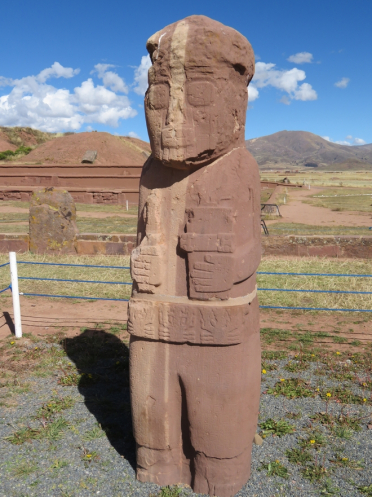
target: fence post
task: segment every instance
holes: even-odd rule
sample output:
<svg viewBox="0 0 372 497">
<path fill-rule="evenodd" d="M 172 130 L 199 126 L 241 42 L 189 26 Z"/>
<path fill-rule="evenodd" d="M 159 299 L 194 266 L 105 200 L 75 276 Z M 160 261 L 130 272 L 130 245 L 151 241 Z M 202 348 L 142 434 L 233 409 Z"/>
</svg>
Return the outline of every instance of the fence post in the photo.
<svg viewBox="0 0 372 497">
<path fill-rule="evenodd" d="M 128 212 L 129 208 L 129 203 L 127 199 L 126 201 L 126 209 Z"/>
<path fill-rule="evenodd" d="M 21 338 L 22 336 L 21 316 L 20 307 L 19 291 L 18 284 L 17 266 L 16 253 L 11 251 L 9 254 L 10 265 L 11 281 L 11 286 L 13 302 L 14 319 L 15 333 L 16 338 Z"/>
</svg>

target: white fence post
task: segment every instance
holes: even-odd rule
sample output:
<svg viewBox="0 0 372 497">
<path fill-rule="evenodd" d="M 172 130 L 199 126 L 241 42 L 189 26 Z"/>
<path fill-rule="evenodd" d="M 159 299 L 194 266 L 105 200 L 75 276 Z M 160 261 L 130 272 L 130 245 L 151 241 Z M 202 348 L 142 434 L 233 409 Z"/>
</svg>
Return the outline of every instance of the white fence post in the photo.
<svg viewBox="0 0 372 497">
<path fill-rule="evenodd" d="M 19 291 L 18 282 L 17 267 L 16 252 L 10 252 L 9 255 L 10 264 L 11 282 L 13 305 L 14 316 L 15 334 L 16 338 L 21 338 L 22 336 L 21 316 L 20 307 Z"/>
<path fill-rule="evenodd" d="M 126 209 L 128 212 L 129 208 L 129 203 L 127 199 L 126 201 Z"/>
</svg>

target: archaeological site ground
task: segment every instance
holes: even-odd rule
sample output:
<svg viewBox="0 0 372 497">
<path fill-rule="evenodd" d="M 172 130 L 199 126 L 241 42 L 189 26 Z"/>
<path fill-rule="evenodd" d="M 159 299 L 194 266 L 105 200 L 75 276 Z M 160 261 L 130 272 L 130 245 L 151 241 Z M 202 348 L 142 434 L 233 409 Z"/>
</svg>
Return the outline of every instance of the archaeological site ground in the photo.
<svg viewBox="0 0 372 497">
<path fill-rule="evenodd" d="M 12 298 L 9 289 L 0 294 L 0 496 L 134 496 L 171 497 L 196 495 L 187 484 L 164 486 L 136 481 L 136 445 L 133 437 L 129 385 L 129 343 L 127 301 L 132 291 L 128 257 L 136 245 L 139 182 L 142 167 L 151 151 L 148 142 L 96 132 L 55 136 L 28 129 L 0 128 L 0 291 L 10 286 L 9 251 L 17 252 L 23 337 L 15 340 Z M 257 431 L 264 443 L 253 446 L 251 476 L 237 496 L 311 496 L 316 495 L 371 496 L 372 410 L 372 168 L 368 145 L 359 148 L 358 156 L 337 148 L 340 162 L 330 163 L 319 151 L 290 153 L 286 135 L 286 155 L 270 157 L 272 143 L 265 137 L 268 152 L 261 156 L 251 148 L 260 167 L 261 195 L 262 213 L 269 235 L 262 234 L 262 257 L 257 276 L 262 352 L 260 406 Z M 30 252 L 29 221 L 31 192 L 51 188 L 67 190 L 75 201 L 77 234 L 72 254 Z M 87 149 L 99 152 L 93 164 L 80 163 Z"/>
</svg>

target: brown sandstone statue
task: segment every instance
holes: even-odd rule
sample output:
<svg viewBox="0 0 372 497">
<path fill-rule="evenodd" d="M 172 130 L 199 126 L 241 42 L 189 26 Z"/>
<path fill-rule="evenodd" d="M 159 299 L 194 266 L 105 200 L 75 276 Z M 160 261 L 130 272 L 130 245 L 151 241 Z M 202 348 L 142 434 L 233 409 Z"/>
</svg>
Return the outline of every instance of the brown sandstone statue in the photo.
<svg viewBox="0 0 372 497">
<path fill-rule="evenodd" d="M 260 355 L 259 318 L 255 273 L 260 260 L 260 184 L 257 164 L 245 147 L 244 137 L 247 102 L 247 86 L 254 74 L 254 55 L 248 40 L 233 29 L 203 16 L 192 16 L 166 27 L 152 36 L 146 43 L 152 62 L 145 102 L 147 124 L 153 153 L 144 166 L 141 179 L 138 230 L 138 246 L 132 253 L 133 294 L 129 305 L 130 359 L 131 394 L 134 434 L 137 445 L 137 478 L 141 481 L 169 485 L 183 482 L 191 485 L 195 492 L 226 497 L 234 496 L 250 477 L 251 449 L 257 423 L 260 389 Z"/>
</svg>

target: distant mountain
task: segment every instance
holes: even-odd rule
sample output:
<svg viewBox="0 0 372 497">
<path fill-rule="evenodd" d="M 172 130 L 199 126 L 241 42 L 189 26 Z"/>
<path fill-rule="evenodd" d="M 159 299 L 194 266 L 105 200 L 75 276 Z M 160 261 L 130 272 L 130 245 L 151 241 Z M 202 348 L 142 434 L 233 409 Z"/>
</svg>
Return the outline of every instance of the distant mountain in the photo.
<svg viewBox="0 0 372 497">
<path fill-rule="evenodd" d="M 294 169 L 306 167 L 318 167 L 324 170 L 367 169 L 372 169 L 372 144 L 357 146 L 348 146 L 336 144 L 328 141 L 312 133 L 303 131 L 282 131 L 270 135 L 245 141 L 247 148 L 256 159 L 261 169 L 286 168 Z"/>
</svg>

